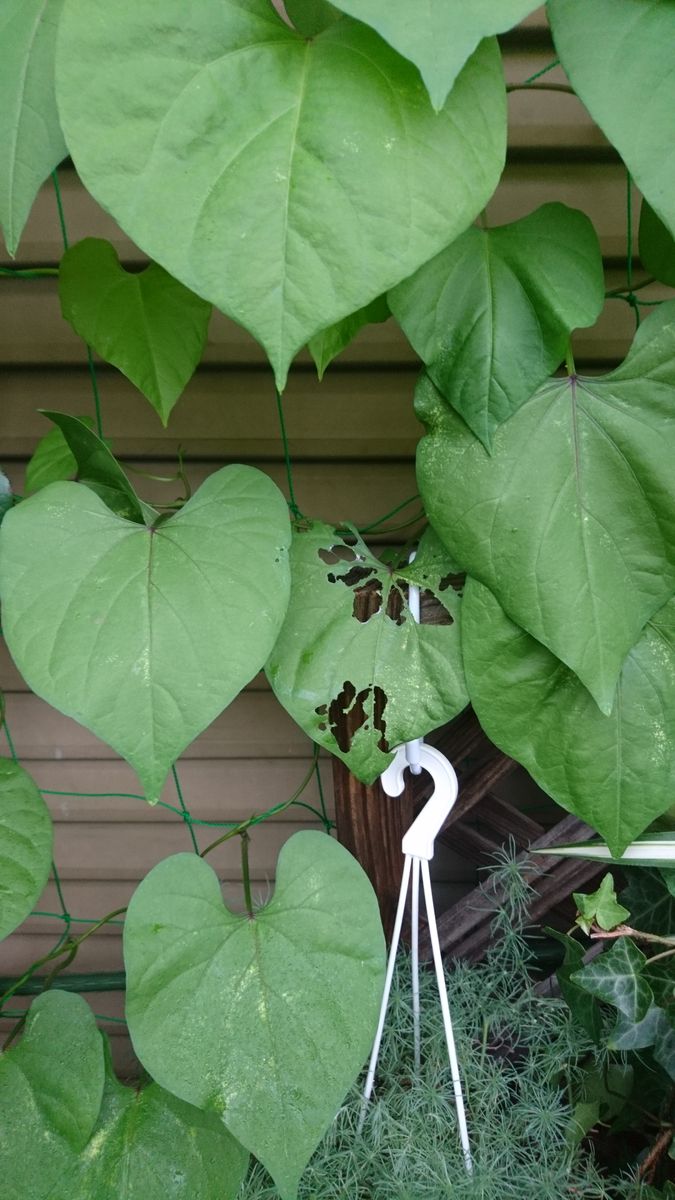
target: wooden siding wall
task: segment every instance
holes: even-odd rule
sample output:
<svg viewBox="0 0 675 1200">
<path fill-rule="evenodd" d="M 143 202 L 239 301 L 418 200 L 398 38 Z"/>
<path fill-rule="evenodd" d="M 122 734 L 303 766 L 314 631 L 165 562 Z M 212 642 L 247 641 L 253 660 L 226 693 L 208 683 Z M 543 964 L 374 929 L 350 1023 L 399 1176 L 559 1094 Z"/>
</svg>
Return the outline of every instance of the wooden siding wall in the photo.
<svg viewBox="0 0 675 1200">
<path fill-rule="evenodd" d="M 420 431 L 410 403 L 418 365 L 403 337 L 391 323 L 366 330 L 319 384 L 305 354 L 293 370 L 285 402 L 298 503 L 305 513 L 333 520 L 371 521 L 415 492 L 413 457 Z M 101 366 L 99 374 L 105 429 L 116 453 L 132 467 L 170 475 L 182 446 L 194 486 L 225 461 L 253 462 L 285 487 L 272 376 L 259 347 L 244 331 L 215 313 L 203 363 L 174 412 L 166 432 L 149 405 L 120 374 Z M 626 182 L 621 163 L 574 96 L 537 91 L 510 95 L 509 165 L 487 213 L 491 224 L 500 224 L 523 216 L 545 201 L 558 200 L 582 209 L 592 218 L 601 241 L 610 287 L 625 279 Z M 0 283 L 0 461 L 20 492 L 25 461 L 49 426 L 36 410 L 43 407 L 83 414 L 93 409 L 83 346 L 60 316 L 55 279 L 28 282 L 2 279 Z M 311 746 L 258 677 L 187 751 L 178 770 L 190 812 L 204 820 L 238 820 L 285 798 L 294 790 L 310 762 Z M 57 860 L 68 910 L 76 917 L 97 917 L 126 902 L 138 880 L 162 857 L 190 846 L 184 822 L 166 809 L 149 809 L 141 800 L 65 796 L 48 796 L 55 821 Z M 59 792 L 138 792 L 132 771 L 86 731 L 29 694 L 5 653 L 0 659 L 0 685 L 7 694 L 8 721 L 18 755 L 41 787 Z M 60 171 L 66 222 L 71 243 L 89 235 L 112 240 L 125 264 L 142 264 L 143 256 L 82 189 L 72 168 Z M 579 368 L 603 370 L 623 356 L 634 326 L 628 305 L 609 301 L 597 326 L 574 337 Z M 508 81 L 521 82 L 550 62 L 554 52 L 541 11 L 503 41 Z M 61 243 L 53 190 L 46 186 L 35 203 L 16 266 L 56 265 Z M 280 845 L 292 831 L 307 824 L 307 811 L 293 809 L 254 830 L 251 847 L 255 890 L 264 896 L 270 886 Z M 0 974 L 16 974 L 54 943 L 57 922 L 34 916 L 1 947 Z M 109 927 L 87 942 L 73 969 L 95 971 L 121 969 L 120 928 Z M 212 857 L 233 903 L 239 903 L 238 845 L 230 842 Z M 448 856 L 441 871 L 449 897 L 470 882 L 471 871 L 459 856 Z M 96 1012 L 121 1016 L 121 994 L 112 991 L 91 999 Z M 177 487 L 139 481 L 146 498 L 175 496 Z M 129 1049 L 120 1025 L 111 1025 L 118 1060 L 129 1065 Z M 60 907 L 51 881 L 38 907 L 52 912 Z M 323 757 L 320 770 L 330 799 L 330 763 Z M 175 790 L 170 782 L 165 799 L 176 804 Z M 305 798 L 318 802 L 315 784 Z M 207 834 L 196 830 L 203 847 Z"/>
</svg>

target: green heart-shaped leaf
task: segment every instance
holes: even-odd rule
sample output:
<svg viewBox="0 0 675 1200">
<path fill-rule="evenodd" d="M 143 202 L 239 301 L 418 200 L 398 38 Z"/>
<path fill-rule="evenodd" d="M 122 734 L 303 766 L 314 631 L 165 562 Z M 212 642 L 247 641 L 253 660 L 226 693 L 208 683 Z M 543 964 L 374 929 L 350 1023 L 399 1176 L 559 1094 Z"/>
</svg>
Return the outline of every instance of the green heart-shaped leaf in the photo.
<svg viewBox="0 0 675 1200">
<path fill-rule="evenodd" d="M 54 60 L 57 29 L 63 0 L 4 0 L 0 17 L 0 42 L 3 54 L 3 68 L 0 74 L 0 220 L 9 254 L 15 253 L 27 218 L 39 187 L 66 155 L 67 151 L 60 126 L 54 91 Z"/>
<path fill-rule="evenodd" d="M 595 120 L 621 155 L 643 194 L 675 235 L 675 74 L 672 68 L 672 49 L 675 42 L 675 7 L 670 1 L 645 4 L 644 0 L 549 0 L 547 8 L 557 51 L 575 90 Z"/>
<path fill-rule="evenodd" d="M 0 1056 L 0 1119 L 3 1135 L 0 1139 L 0 1174 L 3 1186 L 3 1200 L 39 1200 L 58 1196 L 57 1189 L 63 1171 L 73 1154 L 80 1154 L 88 1142 L 99 1116 L 104 1084 L 103 1045 L 91 1010 L 84 1000 L 76 994 L 55 990 L 42 994 L 33 1001 L 20 1042 Z"/>
<path fill-rule="evenodd" d="M 368 305 L 317 334 L 309 341 L 308 348 L 316 365 L 319 378 L 321 380 L 329 363 L 342 352 L 365 326 L 371 323 L 382 323 L 390 317 L 390 312 L 386 297 L 379 297 Z"/>
<path fill-rule="evenodd" d="M 52 990 L 33 1002 L 22 1041 L 0 1058 L 0 1118 L 3 1130 L 0 1152 L 4 1200 L 158 1200 L 234 1200 L 247 1167 L 248 1155 L 233 1139 L 216 1115 L 204 1113 L 152 1084 L 139 1090 L 122 1086 L 113 1073 L 107 1043 L 98 1032 L 90 1008 L 78 995 Z"/>
<path fill-rule="evenodd" d="M 573 982 L 582 987 L 591 994 L 619 1009 L 630 1020 L 637 1023 L 645 1017 L 653 1002 L 653 995 L 648 983 L 641 973 L 647 959 L 629 937 L 621 937 L 614 942 L 611 947 L 571 976 Z"/>
<path fill-rule="evenodd" d="M 675 303 L 670 302 L 644 321 L 626 360 L 617 370 L 603 377 L 551 380 L 498 429 L 490 456 L 426 378 L 420 384 L 416 399 L 418 415 L 429 431 L 418 447 L 418 482 L 430 520 L 460 565 L 492 590 L 509 616 L 575 671 L 605 713 L 611 712 L 617 680 L 624 660 L 648 620 L 675 591 L 675 510 L 672 487 L 672 445 L 675 432 Z"/>
<path fill-rule="evenodd" d="M 675 600 L 671 600 L 650 622 L 624 663 L 612 715 L 603 715 L 576 676 L 539 643 L 510 621 L 489 591 L 474 580 L 467 581 L 463 605 L 463 648 L 470 698 L 485 732 L 502 750 L 524 765 L 540 786 L 561 805 L 598 829 L 616 856 L 659 815 L 670 807 L 675 785 L 675 755 L 671 752 L 675 731 Z"/>
<path fill-rule="evenodd" d="M 212 307 L 154 263 L 139 273 L 129 273 L 121 266 L 113 245 L 101 239 L 87 238 L 68 250 L 61 261 L 59 272 L 59 290 L 62 312 L 78 334 L 106 361 L 119 368 L 149 400 L 166 426 L 171 411 L 202 358 Z"/>
<path fill-rule="evenodd" d="M 122 468 L 115 458 L 106 442 L 95 433 L 86 419 L 48 410 L 41 410 L 43 415 L 55 423 L 73 457 L 79 481 L 95 492 L 113 513 L 128 520 L 151 525 L 158 517 L 158 512 L 139 498 Z"/>
<path fill-rule="evenodd" d="M 55 483 L 13 509 L 0 529 L 0 588 L 3 610 L 3 629 L 11 655 L 33 691 L 104 739 L 134 767 L 151 801 L 156 801 L 168 769 L 185 747 L 216 717 L 265 663 L 284 617 L 289 593 L 289 521 L 284 498 L 267 476 L 248 466 L 230 466 L 212 474 L 178 514 L 149 528 L 115 516 L 89 488 L 77 483 Z"/>
<path fill-rule="evenodd" d="M 283 23 L 268 0 L 204 0 L 188 7 L 180 0 L 119 0 L 67 0 L 60 29 L 57 77 L 60 109 L 69 149 L 86 186 L 144 251 L 184 284 L 243 325 L 265 346 L 282 389 L 292 357 L 318 332 L 382 295 L 458 235 L 483 207 L 498 182 L 505 151 L 505 94 L 497 43 L 484 41 L 466 66 L 441 114 L 435 116 L 415 70 L 364 25 L 343 18 L 308 42 Z"/>
<path fill-rule="evenodd" d="M 73 478 L 77 471 L 77 461 L 68 444 L 62 430 L 57 427 L 45 435 L 39 442 L 26 468 L 25 485 L 26 495 L 37 491 L 51 483 Z M 88 417 L 79 417 L 78 419 L 92 431 L 94 422 Z"/>
<path fill-rule="evenodd" d="M 225 909 L 217 876 L 202 859 L 185 853 L 160 862 L 141 883 L 131 900 L 125 924 L 124 947 L 127 976 L 127 1018 L 136 1054 L 161 1085 L 200 1108 L 218 1110 L 231 1133 L 261 1160 L 273 1177 L 283 1200 L 294 1200 L 300 1175 L 361 1067 L 373 1040 L 384 977 L 385 949 L 376 899 L 366 875 L 346 850 L 324 833 L 298 832 L 285 845 L 279 857 L 274 898 L 251 918 Z"/>
<path fill-rule="evenodd" d="M 604 278 L 598 237 L 586 215 L 557 203 L 550 203 L 515 223 L 491 230 L 472 228 L 389 294 L 390 307 L 413 346 L 426 365 L 431 379 L 486 447 L 490 448 L 495 430 L 543 383 L 564 358 L 570 330 L 594 324 L 604 304 Z"/>
<path fill-rule="evenodd" d="M 442 108 L 461 68 L 482 39 L 490 35 L 506 32 L 538 6 L 531 0 L 471 0 L 419 0 L 412 6 L 408 0 L 334 0 L 338 8 L 377 30 L 386 41 L 418 67 L 434 107 L 438 110 Z"/>
<path fill-rule="evenodd" d="M 106 1079 L 99 1119 L 88 1145 L 64 1170 L 60 1191 L 34 1193 L 31 1200 L 165 1200 L 235 1200 L 247 1169 L 249 1156 L 228 1132 L 216 1114 L 204 1112 L 178 1099 L 154 1083 L 139 1090 L 123 1086 L 115 1076 L 107 1053 Z"/>
<path fill-rule="evenodd" d="M 446 553 L 431 562 L 423 549 L 415 563 L 395 571 L 375 557 L 356 535 L 346 540 L 331 526 L 314 521 L 309 528 L 295 534 L 291 551 L 292 592 L 287 616 L 266 668 L 277 698 L 309 736 L 345 761 L 353 773 L 370 784 L 387 766 L 397 744 L 424 735 L 456 715 L 468 702 L 460 649 L 460 598 L 448 582 L 454 567 Z M 408 608 L 407 593 L 410 582 L 430 592 L 439 603 L 448 623 L 444 625 L 416 624 Z M 342 714 L 350 713 L 355 726 L 348 737 Z"/>
<path fill-rule="evenodd" d="M 675 240 L 673 235 L 656 214 L 647 201 L 643 200 L 640 214 L 639 237 L 639 252 L 642 263 L 646 270 L 657 279 L 671 287 L 675 287 Z"/>
<path fill-rule="evenodd" d="M 26 771 L 13 761 L 2 758 L 0 762 L 0 938 L 4 938 L 22 923 L 32 910 L 47 881 L 51 864 L 53 835 L 51 818 L 40 792 Z"/>
</svg>

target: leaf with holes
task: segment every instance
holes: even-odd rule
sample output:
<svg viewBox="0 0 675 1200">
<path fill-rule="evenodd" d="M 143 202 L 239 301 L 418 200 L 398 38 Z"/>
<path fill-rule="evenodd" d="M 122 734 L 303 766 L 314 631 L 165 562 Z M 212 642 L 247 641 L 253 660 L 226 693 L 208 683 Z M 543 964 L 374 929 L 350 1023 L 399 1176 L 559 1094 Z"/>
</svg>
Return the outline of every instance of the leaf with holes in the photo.
<svg viewBox="0 0 675 1200">
<path fill-rule="evenodd" d="M 165 426 L 172 409 L 198 365 L 206 342 L 211 306 L 154 263 L 137 273 L 128 272 L 121 266 L 113 245 L 101 239 L 87 238 L 70 248 L 62 258 L 59 270 L 59 292 L 63 316 L 83 339 L 107 362 L 119 368 L 153 405 Z"/>
<path fill-rule="evenodd" d="M 564 359 L 570 330 L 594 324 L 604 304 L 604 278 L 599 243 L 592 225 L 583 213 L 552 202 L 514 223 L 491 230 L 472 228 L 390 293 L 388 298 L 393 312 L 437 387 L 488 449 L 497 427 L 528 399 Z"/>
<path fill-rule="evenodd" d="M 370 784 L 391 761 L 393 749 L 404 741 L 421 736 L 452 718 L 468 704 L 462 665 L 459 628 L 460 598 L 449 582 L 454 566 L 446 555 L 443 562 L 420 555 L 420 562 L 396 570 L 381 563 L 357 536 L 342 535 L 320 521 L 294 534 L 291 552 L 292 593 L 287 616 L 266 668 L 274 693 L 294 719 L 314 740 L 341 758 L 359 778 Z M 415 624 L 407 603 L 408 584 L 417 584 L 432 596 L 444 624 Z"/>
<path fill-rule="evenodd" d="M 174 1094 L 204 1109 L 218 1111 L 230 1132 L 260 1159 L 272 1176 L 283 1200 L 295 1200 L 300 1175 L 361 1067 L 372 1044 L 384 980 L 385 948 L 376 897 L 363 870 L 342 846 L 323 833 L 308 831 L 295 834 L 280 851 L 274 897 L 251 918 L 225 908 L 218 877 L 202 858 L 184 853 L 158 863 L 132 896 L 125 924 L 124 948 L 127 977 L 127 1017 L 135 1051 L 155 1079 Z"/>
<path fill-rule="evenodd" d="M 360 331 L 369 324 L 385 322 L 391 316 L 386 297 L 379 297 L 370 304 L 319 333 L 308 343 L 308 348 L 317 368 L 318 378 L 322 379 L 327 367 L 353 340 Z"/>
<path fill-rule="evenodd" d="M 573 982 L 601 1000 L 615 1007 L 628 1019 L 636 1023 L 645 1017 L 653 1002 L 652 991 L 642 973 L 646 958 L 629 937 L 621 937 L 599 956 L 571 976 Z"/>
<path fill-rule="evenodd" d="M 53 989 L 41 995 L 32 1002 L 21 1041 L 0 1056 L 0 1122 L 3 1132 L 0 1142 L 0 1172 L 3 1182 L 3 1200 L 39 1200 L 58 1196 L 63 1173 L 73 1154 L 81 1153 L 89 1141 L 99 1116 L 104 1084 L 103 1044 L 92 1011 L 84 1000 L 75 994 Z"/>
<path fill-rule="evenodd" d="M 291 359 L 315 334 L 373 301 L 446 245 L 470 223 L 493 192 L 503 166 L 505 143 L 505 93 L 498 46 L 484 41 L 466 65 L 440 115 L 434 114 L 415 69 L 363 24 L 343 18 L 308 41 L 285 25 L 267 0 L 205 0 L 187 7 L 182 0 L 120 0 L 66 0 L 59 38 L 58 95 L 67 142 L 85 186 L 144 251 L 180 281 L 248 329 L 266 349 L 282 389 Z"/>
<path fill-rule="evenodd" d="M 670 2 L 645 3 L 641 0 L 594 0 L 590 3 L 581 3 L 577 0 L 549 0 L 547 8 L 557 52 L 576 92 L 602 130 L 619 152 L 640 189 L 670 230 L 675 234 L 675 76 L 672 67 L 672 48 L 675 41 L 675 6 Z"/>
<path fill-rule="evenodd" d="M 426 378 L 420 383 L 416 398 L 417 413 L 428 430 L 418 449 L 418 482 L 429 518 L 451 552 L 465 570 L 492 590 L 511 619 L 541 642 L 577 674 L 605 713 L 611 712 L 621 665 L 647 622 L 675 591 L 675 509 L 672 486 L 672 442 L 675 435 L 675 302 L 669 302 L 645 319 L 622 366 L 604 377 L 552 379 L 498 429 L 490 456 Z"/>
<path fill-rule="evenodd" d="M 0 42 L 3 52 L 3 67 L 0 77 L 0 219 L 9 253 L 14 255 L 35 197 L 42 183 L 67 154 L 58 115 L 54 90 L 54 60 L 57 29 L 63 0 L 5 0 L 0 18 Z"/>
<path fill-rule="evenodd" d="M 57 427 L 45 435 L 39 442 L 26 468 L 25 489 L 27 495 L 37 491 L 51 483 L 73 478 L 77 472 L 77 462 L 67 442 L 62 429 Z M 76 418 L 89 429 L 93 430 L 93 421 L 89 417 L 81 416 Z"/>
<path fill-rule="evenodd" d="M 530 0 L 478 0 L 426 0 L 411 7 L 409 0 L 335 0 L 336 7 L 371 26 L 400 53 L 417 66 L 436 110 L 441 110 L 461 68 L 483 38 L 505 32 L 517 24 L 538 5 Z"/>
<path fill-rule="evenodd" d="M 10 759 L 1 758 L 0 763 L 0 938 L 4 938 L 21 924 L 34 907 L 46 884 L 50 869 L 53 837 L 51 817 L 40 792 L 27 772 Z"/>
<path fill-rule="evenodd" d="M 615 856 L 671 805 L 675 782 L 675 757 L 672 748 L 675 737 L 675 598 L 653 617 L 623 666 L 612 714 L 604 716 L 576 676 L 543 646 L 510 621 L 488 589 L 470 579 L 465 590 L 462 622 L 464 659 L 470 697 L 484 731 L 503 751 L 524 765 L 539 785 L 563 807 L 598 829 Z"/>
<path fill-rule="evenodd" d="M 32 690 L 108 743 L 135 768 L 151 803 L 157 800 L 168 769 L 181 752 L 230 702 L 265 663 L 284 618 L 289 592 L 289 523 L 286 502 L 270 479 L 250 466 L 230 466 L 213 473 L 176 515 L 149 528 L 116 516 L 89 488 L 77 483 L 54 483 L 13 509 L 0 529 L 0 589 L 3 611 L 3 631 L 11 654 Z"/>
<path fill-rule="evenodd" d="M 673 235 L 656 214 L 647 201 L 643 200 L 641 208 L 639 231 L 639 252 L 642 263 L 649 274 L 671 287 L 675 287 L 675 240 Z"/>
<path fill-rule="evenodd" d="M 94 432 L 88 420 L 63 413 L 41 410 L 42 414 L 54 422 L 74 460 L 79 481 L 96 493 L 113 513 L 128 520 L 149 525 L 158 517 L 157 512 L 139 498 L 119 463 L 114 457 L 106 442 Z"/>
</svg>

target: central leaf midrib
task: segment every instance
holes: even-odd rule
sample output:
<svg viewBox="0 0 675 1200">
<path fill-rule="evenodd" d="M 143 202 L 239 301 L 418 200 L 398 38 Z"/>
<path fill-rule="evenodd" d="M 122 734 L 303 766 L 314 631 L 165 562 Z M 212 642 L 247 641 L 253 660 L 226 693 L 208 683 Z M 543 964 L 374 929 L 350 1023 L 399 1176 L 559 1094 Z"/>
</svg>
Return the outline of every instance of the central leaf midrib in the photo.
<svg viewBox="0 0 675 1200">
<path fill-rule="evenodd" d="M 311 51 L 311 44 L 308 40 L 305 46 L 304 56 L 300 78 L 295 117 L 290 139 L 289 154 L 286 182 L 286 190 L 283 214 L 283 236 L 281 262 L 283 274 L 281 284 L 281 299 L 279 307 L 279 332 L 278 345 L 280 351 L 284 344 L 284 333 L 286 313 L 286 292 L 288 273 L 287 266 L 288 244 L 288 236 L 290 220 L 291 204 L 290 200 L 293 172 L 293 167 L 298 141 L 298 134 L 302 113 L 302 108 L 306 93 Z"/>
</svg>

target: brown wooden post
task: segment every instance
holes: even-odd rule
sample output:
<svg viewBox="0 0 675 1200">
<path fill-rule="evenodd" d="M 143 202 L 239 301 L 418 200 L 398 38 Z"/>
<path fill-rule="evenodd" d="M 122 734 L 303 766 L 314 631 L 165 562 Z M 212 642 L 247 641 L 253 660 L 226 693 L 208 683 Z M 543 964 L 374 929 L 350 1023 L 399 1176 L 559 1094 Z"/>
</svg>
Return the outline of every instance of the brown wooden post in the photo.
<svg viewBox="0 0 675 1200">
<path fill-rule="evenodd" d="M 369 787 L 356 779 L 342 762 L 335 757 L 333 764 L 336 826 L 338 839 L 358 860 L 371 881 L 378 898 L 385 934 L 388 941 L 391 937 L 400 888 L 403 865 L 401 842 L 413 819 L 412 789 L 408 784 L 400 797 L 391 798 L 384 793 L 378 780 Z"/>
</svg>

